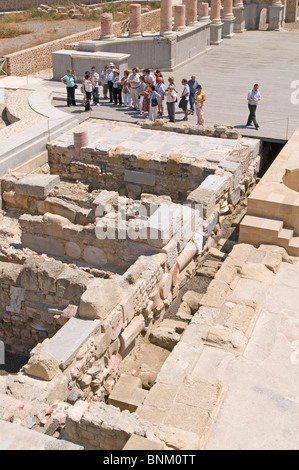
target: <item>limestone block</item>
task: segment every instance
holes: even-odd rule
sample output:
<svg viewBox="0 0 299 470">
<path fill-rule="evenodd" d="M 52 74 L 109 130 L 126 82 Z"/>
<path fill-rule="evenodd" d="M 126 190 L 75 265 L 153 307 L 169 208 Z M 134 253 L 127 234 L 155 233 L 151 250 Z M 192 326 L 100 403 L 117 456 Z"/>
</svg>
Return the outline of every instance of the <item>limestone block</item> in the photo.
<svg viewBox="0 0 299 470">
<path fill-rule="evenodd" d="M 167 349 L 171 351 L 174 347 L 179 341 L 181 336 L 182 330 L 185 328 L 186 324 L 181 325 L 182 322 L 177 322 L 173 320 L 164 320 L 149 334 L 149 341 L 154 344 L 160 347 Z"/>
<path fill-rule="evenodd" d="M 4 191 L 2 195 L 3 201 L 4 201 L 9 205 L 15 207 L 26 209 L 28 209 L 29 205 L 29 199 L 20 194 L 18 194 L 14 191 L 10 190 L 12 191 Z"/>
<path fill-rule="evenodd" d="M 72 260 L 76 260 L 80 259 L 81 255 L 81 249 L 79 245 L 77 243 L 73 242 L 66 242 L 65 247 L 65 251 L 67 258 L 71 259 Z"/>
<path fill-rule="evenodd" d="M 45 293 L 51 292 L 52 293 L 56 293 L 56 281 L 59 276 L 63 271 L 65 269 L 65 265 L 61 262 L 54 260 L 47 260 L 43 262 L 37 272 L 38 285 L 41 290 Z M 32 290 L 32 285 L 31 288 Z"/>
<path fill-rule="evenodd" d="M 158 383 L 162 383 L 176 386 L 184 381 L 186 376 L 191 373 L 201 354 L 203 348 L 203 344 L 200 348 L 196 348 L 182 341 L 179 341 L 173 350 L 164 363 L 157 377 L 156 382 Z"/>
<path fill-rule="evenodd" d="M 190 204 L 194 208 L 199 208 L 196 206 L 202 206 L 203 210 L 203 216 L 206 220 L 210 217 L 215 208 L 216 202 L 216 197 L 214 191 L 207 189 L 203 188 L 200 186 L 188 194 L 186 202 Z"/>
<path fill-rule="evenodd" d="M 57 295 L 65 299 L 69 299 L 73 303 L 79 303 L 81 296 L 86 289 L 90 281 L 93 280 L 93 276 L 79 269 L 68 267 L 61 272 L 57 279 Z"/>
<path fill-rule="evenodd" d="M 42 351 L 49 353 L 54 357 L 62 369 L 65 369 L 70 363 L 84 343 L 93 335 L 97 334 L 100 328 L 100 321 L 96 320 L 94 321 L 84 320 L 80 318 L 72 317 L 53 337 L 42 346 Z"/>
<path fill-rule="evenodd" d="M 75 223 L 76 216 L 76 212 L 81 208 L 76 205 L 56 197 L 48 197 L 43 203 L 38 205 L 39 208 L 43 207 L 43 212 L 47 212 L 67 218 L 70 222 Z"/>
<path fill-rule="evenodd" d="M 17 286 L 20 285 L 20 275 L 23 269 L 24 269 L 22 265 L 4 262 L 0 262 L 0 284 L 3 285 L 7 285 L 11 286 L 13 285 Z"/>
<path fill-rule="evenodd" d="M 158 450 L 163 450 L 164 446 L 163 442 L 157 440 L 157 441 L 133 434 L 129 439 L 123 449 L 125 451 L 131 450 L 131 451 L 135 450 L 139 451 Z"/>
<path fill-rule="evenodd" d="M 83 255 L 84 260 L 90 265 L 99 267 L 103 266 L 107 264 L 107 257 L 104 250 L 103 249 L 91 246 L 87 246 L 84 250 Z"/>
<path fill-rule="evenodd" d="M 145 321 L 143 315 L 139 315 L 133 318 L 133 319 L 125 330 L 121 333 L 120 338 L 121 345 L 120 349 L 120 353 L 124 352 L 141 332 L 144 329 L 145 325 Z"/>
<path fill-rule="evenodd" d="M 121 375 L 109 397 L 108 402 L 109 404 L 119 408 L 122 411 L 126 409 L 133 413 L 137 408 L 144 400 L 148 392 L 142 389 L 142 384 L 141 380 L 137 377 L 126 375 Z"/>
<path fill-rule="evenodd" d="M 229 192 L 229 196 L 228 199 L 229 203 L 230 203 L 234 206 L 236 206 L 240 200 L 241 198 L 241 189 L 239 185 L 238 187 L 234 189 L 235 190 Z"/>
<path fill-rule="evenodd" d="M 63 228 L 71 223 L 70 222 L 67 218 L 57 215 L 49 213 L 45 213 L 43 217 L 42 224 L 42 232 L 45 234 L 55 237 L 63 238 Z"/>
<path fill-rule="evenodd" d="M 218 308 L 224 303 L 226 298 L 230 292 L 230 287 L 225 281 L 213 279 L 209 285 L 207 292 L 203 296 L 200 301 L 200 305 L 203 306 Z"/>
<path fill-rule="evenodd" d="M 63 257 L 65 253 L 64 243 L 60 240 L 47 237 L 44 237 L 27 233 L 23 233 L 21 237 L 21 241 L 24 248 L 28 248 L 37 253 L 43 253 L 48 255 L 53 256 Z"/>
<path fill-rule="evenodd" d="M 247 262 L 241 269 L 240 272 L 241 277 L 243 277 L 254 280 L 264 282 L 269 284 L 273 283 L 275 278 L 275 274 L 263 264 Z"/>
<path fill-rule="evenodd" d="M 47 196 L 54 187 L 60 184 L 60 179 L 58 175 L 34 174 L 30 174 L 25 176 L 18 180 L 15 184 L 15 192 L 18 194 L 33 196 L 38 197 L 43 197 Z"/>
<path fill-rule="evenodd" d="M 220 198 L 223 193 L 229 188 L 230 182 L 230 177 L 227 175 L 209 175 L 201 184 L 199 187 L 202 189 L 206 189 L 214 192 L 216 197 L 216 199 Z"/>
<path fill-rule="evenodd" d="M 92 205 L 93 212 L 94 212 L 96 217 L 101 217 L 106 214 L 111 210 L 113 204 L 116 204 L 119 195 L 118 192 L 112 191 L 102 190 L 95 198 Z"/>
<path fill-rule="evenodd" d="M 17 313 L 15 314 L 21 313 L 22 302 L 25 300 L 25 290 L 22 288 L 11 286 L 10 289 L 10 302 L 9 306 L 6 307 L 6 311 L 8 311 L 12 313 Z"/>
<path fill-rule="evenodd" d="M 222 160 L 224 161 L 220 162 L 218 166 L 226 171 L 232 172 L 233 176 L 233 189 L 236 189 L 239 185 L 241 181 L 242 177 L 242 164 L 237 162 L 233 162 L 228 160 Z"/>
<path fill-rule="evenodd" d="M 200 305 L 200 301 L 203 295 L 202 293 L 199 293 L 195 291 L 189 290 L 183 295 L 182 300 L 182 301 L 187 303 L 188 304 L 190 308 L 192 313 L 194 313 L 199 309 Z"/>
<path fill-rule="evenodd" d="M 130 170 L 125 170 L 124 175 L 124 181 L 140 185 L 151 186 L 155 186 L 156 182 L 156 178 L 154 174 L 145 172 L 134 171 Z"/>
<path fill-rule="evenodd" d="M 116 280 L 110 279 L 100 279 L 95 279 L 89 283 L 86 290 L 80 298 L 79 314 L 81 318 L 98 319 L 104 320 L 118 304 L 119 304 L 123 297 L 122 290 Z"/>
<path fill-rule="evenodd" d="M 45 351 L 41 351 L 37 354 L 33 354 L 26 365 L 25 370 L 27 374 L 44 380 L 50 381 L 56 376 L 59 371 L 59 365 L 57 361 L 49 352 Z"/>
</svg>

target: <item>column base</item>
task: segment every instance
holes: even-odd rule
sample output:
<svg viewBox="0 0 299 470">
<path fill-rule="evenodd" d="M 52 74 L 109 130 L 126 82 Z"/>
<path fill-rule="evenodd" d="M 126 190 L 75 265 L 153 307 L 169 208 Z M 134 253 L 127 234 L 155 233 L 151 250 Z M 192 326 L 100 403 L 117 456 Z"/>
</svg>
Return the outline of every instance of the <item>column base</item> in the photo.
<svg viewBox="0 0 299 470">
<path fill-rule="evenodd" d="M 102 40 L 109 40 L 116 39 L 115 35 L 101 35 L 100 38 Z"/>
<path fill-rule="evenodd" d="M 223 23 L 219 22 L 221 23 L 214 24 L 210 24 L 210 44 L 213 45 L 218 45 L 223 41 L 222 36 L 222 29 Z"/>
<path fill-rule="evenodd" d="M 187 27 L 185 26 L 175 26 L 174 29 L 174 31 L 183 31 L 187 29 Z"/>
<path fill-rule="evenodd" d="M 282 28 L 283 14 L 283 10 L 284 6 L 279 4 L 277 5 L 273 5 L 269 6 L 269 25 L 268 30 L 280 31 Z"/>
<path fill-rule="evenodd" d="M 227 19 L 226 18 L 222 18 L 223 23 L 222 34 L 222 38 L 226 39 L 230 39 L 231 38 L 235 35 L 234 30 L 234 23 L 235 17 Z"/>
<path fill-rule="evenodd" d="M 237 33 L 242 33 L 246 31 L 245 26 L 245 11 L 244 6 L 240 7 L 233 7 L 233 13 L 235 17 L 234 26 L 234 32 Z"/>
<path fill-rule="evenodd" d="M 206 21 L 204 22 L 209 21 L 210 21 L 210 16 L 203 16 L 205 17 L 200 17 L 199 19 L 199 23 L 200 22 Z"/>
<path fill-rule="evenodd" d="M 141 32 L 131 33 L 129 31 L 128 37 L 133 38 L 140 38 L 142 37 L 142 33 Z"/>
<path fill-rule="evenodd" d="M 170 37 L 174 35 L 174 32 L 172 31 L 166 31 L 164 32 L 160 32 L 160 36 L 165 37 Z"/>
</svg>

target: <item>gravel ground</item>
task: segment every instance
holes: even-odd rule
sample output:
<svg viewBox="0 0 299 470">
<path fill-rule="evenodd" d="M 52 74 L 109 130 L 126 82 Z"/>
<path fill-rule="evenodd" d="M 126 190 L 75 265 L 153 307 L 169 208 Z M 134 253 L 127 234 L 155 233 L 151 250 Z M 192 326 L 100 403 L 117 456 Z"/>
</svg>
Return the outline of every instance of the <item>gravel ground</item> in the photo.
<svg viewBox="0 0 299 470">
<path fill-rule="evenodd" d="M 19 24 L 25 28 L 31 31 L 31 33 L 18 36 L 14 38 L 1 39 L 0 44 L 0 56 L 1 56 L 44 43 L 70 35 L 100 26 L 99 22 L 77 20 L 75 19 L 68 19 L 64 20 L 42 21 L 29 21 Z"/>
</svg>

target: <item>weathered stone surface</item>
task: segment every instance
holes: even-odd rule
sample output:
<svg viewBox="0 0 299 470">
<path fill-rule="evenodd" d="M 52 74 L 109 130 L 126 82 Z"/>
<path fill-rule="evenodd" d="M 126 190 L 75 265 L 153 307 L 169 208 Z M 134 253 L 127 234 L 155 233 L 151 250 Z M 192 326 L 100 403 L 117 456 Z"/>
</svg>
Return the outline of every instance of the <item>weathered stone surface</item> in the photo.
<svg viewBox="0 0 299 470">
<path fill-rule="evenodd" d="M 129 439 L 126 444 L 123 448 L 123 451 L 130 451 L 128 450 L 135 451 L 140 451 L 145 450 L 143 451 L 154 450 L 163 450 L 164 446 L 163 442 L 159 441 L 155 441 L 150 439 L 133 434 Z"/>
<path fill-rule="evenodd" d="M 65 369 L 76 355 L 79 349 L 90 336 L 96 334 L 100 327 L 100 321 L 97 320 L 93 321 L 86 320 L 79 318 L 72 317 L 52 338 L 43 345 L 42 350 L 52 355 L 56 360 L 62 369 Z"/>
<path fill-rule="evenodd" d="M 25 368 L 27 374 L 44 380 L 50 381 L 59 371 L 59 365 L 56 359 L 49 352 L 41 350 L 38 354 L 33 354 L 29 360 Z"/>
<path fill-rule="evenodd" d="M 194 208 L 199 208 L 196 206 L 202 205 L 203 209 L 203 217 L 206 219 L 210 217 L 215 208 L 216 200 L 215 193 L 211 190 L 199 187 L 189 193 L 186 201 Z"/>
<path fill-rule="evenodd" d="M 250 263 L 248 262 L 241 268 L 240 273 L 241 277 L 243 277 L 254 280 L 264 282 L 271 284 L 270 283 L 274 282 L 275 276 L 275 274 L 263 264 L 255 263 Z"/>
<path fill-rule="evenodd" d="M 182 300 L 182 301 L 187 303 L 189 306 L 191 310 L 191 313 L 194 313 L 199 309 L 200 305 L 200 301 L 203 295 L 202 293 L 199 293 L 195 291 L 189 290 L 183 295 Z"/>
<path fill-rule="evenodd" d="M 150 342 L 156 345 L 171 351 L 180 339 L 182 331 L 186 328 L 186 324 L 182 322 L 177 322 L 174 320 L 167 320 L 163 320 L 150 334 L 149 337 Z"/>
<path fill-rule="evenodd" d="M 117 281 L 110 279 L 95 279 L 89 283 L 86 290 L 80 298 L 79 314 L 81 318 L 98 319 L 104 320 L 120 302 L 123 296 L 122 291 Z"/>
<path fill-rule="evenodd" d="M 52 189 L 60 183 L 60 179 L 58 175 L 33 174 L 30 174 L 23 177 L 15 183 L 15 192 L 19 194 L 41 197 L 47 196 Z"/>
<path fill-rule="evenodd" d="M 145 321 L 143 315 L 139 315 L 133 318 L 133 319 L 127 327 L 121 334 L 120 336 L 120 340 L 121 344 L 120 351 L 122 353 L 127 349 L 144 328 L 145 326 Z"/>
<path fill-rule="evenodd" d="M 122 411 L 126 409 L 132 412 L 136 410 L 139 405 L 143 402 L 148 392 L 141 388 L 142 384 L 140 378 L 132 376 L 126 375 L 121 375 L 109 397 L 108 404 L 118 407 Z"/>
</svg>

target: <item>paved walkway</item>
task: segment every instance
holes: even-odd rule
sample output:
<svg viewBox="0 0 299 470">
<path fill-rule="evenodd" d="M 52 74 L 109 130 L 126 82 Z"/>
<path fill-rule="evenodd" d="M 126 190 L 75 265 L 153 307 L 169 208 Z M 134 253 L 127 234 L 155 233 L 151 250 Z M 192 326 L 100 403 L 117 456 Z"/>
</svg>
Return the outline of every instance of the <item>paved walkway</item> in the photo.
<svg viewBox="0 0 299 470">
<path fill-rule="evenodd" d="M 211 51 L 195 59 L 177 70 L 173 73 L 178 89 L 182 90 L 181 79 L 185 77 L 189 79 L 194 72 L 207 94 L 207 100 L 205 112 L 205 121 L 206 125 L 221 124 L 230 124 L 240 129 L 244 136 L 283 140 L 287 140 L 299 125 L 299 81 L 297 85 L 298 93 L 291 85 L 293 81 L 299 80 L 299 65 L 296 45 L 299 41 L 299 32 L 289 32 L 285 31 L 277 32 L 249 31 L 243 34 L 237 34 L 230 40 L 225 40 L 218 46 L 212 46 Z M 95 108 L 92 112 L 93 117 L 134 122 L 144 118 L 133 112 L 124 108 L 115 107 L 102 100 L 104 106 Z M 248 115 L 247 102 L 247 93 L 255 82 L 259 83 L 262 99 L 258 106 L 257 115 L 260 126 L 259 131 L 245 127 Z M 54 101 L 55 106 L 64 111 L 74 113 L 79 120 L 86 119 L 86 114 L 82 107 L 68 109 L 63 102 Z M 176 119 L 181 120 L 183 115 L 177 107 Z M 190 123 L 196 123 L 195 116 L 189 116 Z M 292 93 L 298 104 L 291 104 Z M 53 82 L 49 81 L 47 86 L 53 86 Z M 171 73 L 164 73 L 167 78 Z"/>
</svg>

